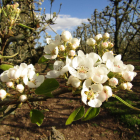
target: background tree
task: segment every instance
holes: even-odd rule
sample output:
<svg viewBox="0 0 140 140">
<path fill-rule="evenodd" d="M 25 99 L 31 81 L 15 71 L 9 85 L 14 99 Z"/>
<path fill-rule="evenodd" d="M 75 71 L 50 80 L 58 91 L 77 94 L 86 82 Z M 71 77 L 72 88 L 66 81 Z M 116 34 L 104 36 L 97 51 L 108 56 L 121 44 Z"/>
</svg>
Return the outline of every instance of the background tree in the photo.
<svg viewBox="0 0 140 140">
<path fill-rule="evenodd" d="M 138 56 L 138 51 L 133 51 L 138 49 L 131 49 L 137 46 L 133 46 L 132 48 L 133 43 L 138 44 L 139 43 L 135 41 L 138 39 L 134 39 L 140 34 L 140 22 L 139 24 L 140 18 L 140 1 L 138 0 L 110 0 L 110 5 L 105 8 L 102 12 L 98 13 L 97 9 L 96 8 L 93 14 L 92 14 L 90 19 L 88 18 L 89 23 L 87 28 L 86 33 L 85 33 L 85 29 L 84 29 L 86 25 L 79 27 L 78 26 L 74 34 L 76 35 L 74 36 L 81 36 L 82 33 L 87 35 L 86 38 L 89 38 L 94 36 L 100 33 L 102 34 L 106 32 L 110 33 L 111 37 L 111 42 L 112 40 L 114 41 L 114 45 L 115 53 L 117 54 L 121 53 L 123 58 L 125 57 L 123 56 L 130 56 L 132 51 L 136 54 L 136 52 Z"/>
</svg>

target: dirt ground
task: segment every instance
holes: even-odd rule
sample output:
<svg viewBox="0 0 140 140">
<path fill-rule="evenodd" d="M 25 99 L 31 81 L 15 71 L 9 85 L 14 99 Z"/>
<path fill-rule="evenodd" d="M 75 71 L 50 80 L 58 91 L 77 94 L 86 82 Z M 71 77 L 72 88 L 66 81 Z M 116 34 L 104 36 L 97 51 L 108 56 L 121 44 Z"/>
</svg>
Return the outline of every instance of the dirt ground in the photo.
<svg viewBox="0 0 140 140">
<path fill-rule="evenodd" d="M 51 134 L 51 130 L 52 126 L 56 126 L 54 127 L 65 136 L 65 140 L 136 140 L 140 140 L 140 135 L 136 135 L 134 131 L 131 130 L 124 125 L 119 123 L 114 116 L 113 116 L 106 110 L 102 108 L 101 109 L 99 115 L 93 119 L 89 121 L 82 122 L 81 120 L 74 122 L 70 125 L 66 126 L 65 123 L 68 117 L 77 107 L 81 106 L 81 101 L 80 96 L 73 97 L 71 93 L 67 93 L 62 95 L 61 95 L 56 98 L 50 98 L 45 101 L 43 101 L 39 103 L 34 104 L 32 107 L 36 109 L 46 110 L 44 114 L 45 118 L 42 125 L 39 128 L 36 124 L 32 124 L 30 120 L 29 114 L 30 110 L 29 105 L 25 104 L 20 108 L 17 109 L 14 114 L 11 114 L 5 119 L 0 123 L 0 140 L 47 140 L 48 136 L 52 135 Z M 136 84 L 140 78 L 140 74 L 138 70 L 138 74 L 134 81 L 135 85 L 133 87 L 134 90 L 139 92 L 140 95 L 140 86 Z M 137 66 L 140 63 L 136 63 Z M 85 108 L 88 109 L 88 107 Z"/>
</svg>

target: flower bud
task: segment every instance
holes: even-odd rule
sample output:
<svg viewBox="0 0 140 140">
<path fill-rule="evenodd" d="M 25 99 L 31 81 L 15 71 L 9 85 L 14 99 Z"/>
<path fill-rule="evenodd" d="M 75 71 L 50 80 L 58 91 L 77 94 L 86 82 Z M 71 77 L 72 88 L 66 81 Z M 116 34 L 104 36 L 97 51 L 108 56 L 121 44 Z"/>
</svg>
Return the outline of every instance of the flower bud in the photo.
<svg viewBox="0 0 140 140">
<path fill-rule="evenodd" d="M 125 80 L 129 82 L 133 80 L 133 78 L 138 74 L 136 72 L 126 71 L 125 70 L 122 74 L 122 76 Z"/>
<path fill-rule="evenodd" d="M 125 83 L 121 83 L 120 87 L 122 88 L 120 89 L 126 90 L 127 88 L 127 84 Z"/>
<path fill-rule="evenodd" d="M 21 10 L 18 8 L 17 7 L 16 13 L 17 11 L 18 16 Z"/>
<path fill-rule="evenodd" d="M 103 89 L 104 93 L 106 93 L 107 97 L 108 98 L 112 96 L 112 89 L 108 86 L 104 86 Z"/>
<path fill-rule="evenodd" d="M 108 47 L 111 48 L 115 45 L 114 44 L 110 42 L 108 42 Z"/>
<path fill-rule="evenodd" d="M 10 7 L 11 7 L 8 3 L 6 6 L 6 7 L 8 11 Z"/>
<path fill-rule="evenodd" d="M 75 48 L 79 47 L 80 41 L 80 39 L 74 38 L 71 40 L 72 48 L 73 49 L 77 49 Z"/>
<path fill-rule="evenodd" d="M 110 78 L 112 79 L 109 79 L 109 85 L 112 86 L 116 86 L 118 83 L 118 79 L 114 78 Z"/>
<path fill-rule="evenodd" d="M 103 39 L 106 39 L 104 40 L 109 39 L 110 36 L 109 33 L 105 33 L 103 36 Z"/>
<path fill-rule="evenodd" d="M 40 2 L 37 3 L 40 5 L 42 5 L 42 3 Z"/>
<path fill-rule="evenodd" d="M 72 38 L 72 36 L 70 32 L 68 31 L 63 31 L 61 35 L 62 40 L 68 42 L 66 41 L 70 41 Z"/>
<path fill-rule="evenodd" d="M 65 51 L 65 49 L 64 45 L 59 45 L 58 47 L 60 51 Z"/>
<path fill-rule="evenodd" d="M 38 11 L 41 11 L 42 9 L 43 8 L 39 8 Z"/>
<path fill-rule="evenodd" d="M 56 12 L 53 12 L 53 18 L 56 17 Z"/>
<path fill-rule="evenodd" d="M 130 90 L 132 87 L 133 86 L 132 83 L 128 82 L 126 83 L 127 85 L 127 90 Z"/>
<path fill-rule="evenodd" d="M 27 99 L 27 95 L 22 95 L 19 97 L 19 101 L 23 103 L 23 102 L 27 101 L 28 97 Z"/>
<path fill-rule="evenodd" d="M 14 86 L 13 82 L 8 82 L 6 83 L 7 87 L 11 88 L 15 87 Z"/>
<path fill-rule="evenodd" d="M 94 46 L 96 43 L 96 42 L 93 38 L 89 38 L 88 40 L 87 38 L 86 44 L 90 46 Z"/>
<path fill-rule="evenodd" d="M 100 34 L 99 34 L 95 36 L 95 40 L 98 41 L 100 41 L 102 39 L 102 35 Z"/>
<path fill-rule="evenodd" d="M 69 84 L 73 86 L 74 88 L 78 88 L 81 84 L 81 82 L 77 77 L 71 76 L 70 76 L 67 83 L 69 86 Z"/>
<path fill-rule="evenodd" d="M 75 50 L 70 50 L 69 52 L 69 56 L 73 57 L 74 55 L 75 57 L 76 52 L 75 54 Z"/>
<path fill-rule="evenodd" d="M 105 49 L 108 48 L 108 43 L 106 42 L 102 42 L 101 47 Z"/>
<path fill-rule="evenodd" d="M 16 8 L 20 5 L 16 2 L 15 4 L 14 4 Z"/>
<path fill-rule="evenodd" d="M 24 91 L 24 86 L 22 84 L 19 84 L 16 86 L 16 90 L 21 93 Z"/>
<path fill-rule="evenodd" d="M 2 101 L 5 97 L 6 99 L 6 94 L 7 94 L 5 90 L 1 89 L 0 90 L 0 98 Z"/>
</svg>

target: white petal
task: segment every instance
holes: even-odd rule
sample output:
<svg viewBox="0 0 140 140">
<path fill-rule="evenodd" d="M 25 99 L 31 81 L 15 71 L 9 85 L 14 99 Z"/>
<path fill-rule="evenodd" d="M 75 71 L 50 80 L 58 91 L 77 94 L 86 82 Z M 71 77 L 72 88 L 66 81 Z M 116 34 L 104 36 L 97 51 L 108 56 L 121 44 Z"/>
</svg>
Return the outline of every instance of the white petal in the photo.
<svg viewBox="0 0 140 140">
<path fill-rule="evenodd" d="M 101 106 L 102 104 L 102 102 L 98 99 L 95 98 L 95 99 L 89 101 L 88 104 L 89 106 L 97 108 Z"/>
<path fill-rule="evenodd" d="M 49 71 L 45 77 L 48 78 L 55 78 L 59 77 L 61 73 L 59 72 L 61 71 L 51 70 L 53 71 Z"/>
</svg>

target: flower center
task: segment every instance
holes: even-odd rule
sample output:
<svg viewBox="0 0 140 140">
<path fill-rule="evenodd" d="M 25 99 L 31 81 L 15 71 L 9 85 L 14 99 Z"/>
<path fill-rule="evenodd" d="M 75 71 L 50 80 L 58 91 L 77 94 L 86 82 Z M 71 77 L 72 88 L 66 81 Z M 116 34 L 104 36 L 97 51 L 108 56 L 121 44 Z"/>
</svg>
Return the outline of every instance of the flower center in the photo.
<svg viewBox="0 0 140 140">
<path fill-rule="evenodd" d="M 87 100 L 91 100 L 95 98 L 95 96 L 93 95 L 95 95 L 93 91 L 91 90 L 87 91 L 85 91 L 85 93 L 87 96 Z"/>
<path fill-rule="evenodd" d="M 88 68 L 84 66 L 80 66 L 80 68 L 78 65 L 77 71 L 78 69 L 78 73 L 87 73 L 88 72 Z"/>
</svg>

